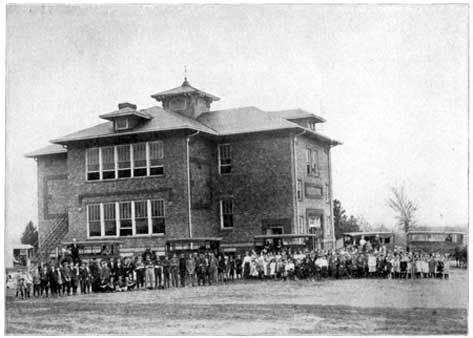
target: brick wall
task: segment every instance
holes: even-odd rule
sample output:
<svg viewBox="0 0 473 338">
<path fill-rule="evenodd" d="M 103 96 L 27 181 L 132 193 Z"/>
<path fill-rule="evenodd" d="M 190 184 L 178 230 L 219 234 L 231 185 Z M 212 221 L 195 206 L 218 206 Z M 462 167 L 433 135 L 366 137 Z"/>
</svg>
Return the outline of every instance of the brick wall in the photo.
<svg viewBox="0 0 473 338">
<path fill-rule="evenodd" d="M 213 209 L 214 219 L 220 229 L 220 222 L 218 208 L 218 201 L 223 197 L 234 197 L 234 229 L 227 229 L 219 230 L 220 236 L 224 237 L 224 241 L 231 243 L 252 242 L 254 235 L 263 233 L 263 224 L 278 223 L 283 219 L 287 224 L 288 229 L 292 226 L 293 210 L 292 176 L 291 155 L 291 138 L 288 133 L 272 133 L 265 133 L 242 135 L 227 138 L 221 143 L 231 143 L 233 153 L 233 166 L 231 174 L 217 175 L 213 181 L 214 190 Z M 217 156 L 217 148 L 215 148 L 213 156 Z"/>
<path fill-rule="evenodd" d="M 69 198 L 69 192 L 67 176 L 67 154 L 59 154 L 37 157 L 37 164 L 38 204 L 38 220 L 39 240 L 40 244 L 44 240 L 46 235 L 51 227 L 64 217 L 67 212 L 67 205 Z"/>
<path fill-rule="evenodd" d="M 331 204 L 332 197 L 330 191 L 330 173 L 329 156 L 330 148 L 314 139 L 303 135 L 297 137 L 295 145 L 297 162 L 296 169 L 297 167 L 296 179 L 303 181 L 303 200 L 297 202 L 297 217 L 299 222 L 299 216 L 304 216 L 305 227 L 308 223 L 307 212 L 319 213 L 323 213 L 323 241 L 328 242 L 332 241 L 334 234 Z M 318 153 L 319 172 L 319 176 L 312 176 L 308 175 L 306 166 L 307 160 L 307 148 L 315 149 Z M 317 197 L 310 193 L 317 190 L 322 187 L 322 196 Z M 329 197 L 326 202 L 326 194 L 327 184 L 329 188 Z M 330 216 L 330 224 L 327 224 L 327 216 Z"/>
<path fill-rule="evenodd" d="M 166 235 L 157 235 L 134 237 L 123 237 L 113 238 L 123 241 L 122 248 L 138 248 L 151 247 L 155 248 L 164 246 L 165 237 L 173 238 L 187 236 L 188 232 L 187 203 L 186 152 L 185 133 L 173 132 L 175 133 L 136 140 L 133 142 L 160 140 L 164 141 L 164 176 L 158 177 L 127 178 L 105 181 L 85 181 L 85 146 L 77 146 L 69 145 L 68 150 L 68 159 L 70 187 L 72 197 L 69 202 L 69 232 L 66 239 L 88 240 L 86 213 L 86 206 L 91 203 L 162 198 L 165 202 L 166 226 Z M 133 143 L 132 139 L 121 143 Z M 101 143 L 94 146 L 101 146 Z"/>
</svg>

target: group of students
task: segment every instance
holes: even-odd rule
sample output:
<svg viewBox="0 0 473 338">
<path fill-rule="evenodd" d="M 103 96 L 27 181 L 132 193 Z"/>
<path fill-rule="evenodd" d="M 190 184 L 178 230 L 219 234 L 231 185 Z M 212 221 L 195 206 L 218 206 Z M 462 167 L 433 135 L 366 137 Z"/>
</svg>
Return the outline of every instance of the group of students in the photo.
<svg viewBox="0 0 473 338">
<path fill-rule="evenodd" d="M 132 257 L 93 259 L 89 262 L 82 261 L 79 256 L 72 259 L 64 259 L 58 264 L 51 262 L 47 264 L 32 265 L 24 272 L 17 274 L 17 297 L 28 298 L 32 296 L 37 297 L 61 296 L 111 291 L 126 291 L 134 289 L 148 289 L 193 286 L 219 284 L 238 279 L 278 279 L 291 280 L 295 279 L 352 278 L 449 278 L 449 255 L 413 253 L 400 248 L 389 252 L 384 246 L 368 250 L 364 247 L 349 246 L 343 249 L 333 251 L 311 250 L 282 250 L 272 251 L 266 247 L 257 253 L 253 250 L 241 255 L 231 255 L 210 251 L 164 256 L 158 256 L 148 248 L 143 254 Z"/>
</svg>

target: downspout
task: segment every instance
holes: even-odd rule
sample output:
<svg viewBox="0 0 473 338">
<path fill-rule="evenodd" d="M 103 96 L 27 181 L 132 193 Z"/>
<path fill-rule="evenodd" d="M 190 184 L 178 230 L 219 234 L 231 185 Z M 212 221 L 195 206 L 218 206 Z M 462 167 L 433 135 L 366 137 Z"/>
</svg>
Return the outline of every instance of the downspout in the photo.
<svg viewBox="0 0 473 338">
<path fill-rule="evenodd" d="M 298 184 L 297 175 L 297 154 L 296 149 L 297 137 L 302 135 L 306 132 L 304 129 L 303 131 L 299 133 L 294 135 L 292 142 L 292 146 L 293 163 L 294 163 L 293 167 L 294 173 L 293 171 L 294 183 L 295 191 L 294 198 L 295 204 L 294 202 L 295 207 L 294 218 L 294 225 L 297 229 L 298 225 L 299 213 L 299 200 L 297 196 L 297 182 Z M 301 190 L 301 194 L 303 193 Z"/>
<path fill-rule="evenodd" d="M 330 210 L 330 216 L 332 228 L 331 230 L 332 240 L 332 249 L 335 249 L 336 240 L 335 235 L 334 214 L 333 216 L 333 193 L 332 174 L 331 153 L 331 145 L 329 145 L 328 152 L 328 156 L 329 186 L 329 190 Z"/>
<path fill-rule="evenodd" d="M 189 142 L 191 138 L 192 137 L 197 135 L 201 132 L 199 131 L 194 132 L 196 133 L 191 134 L 186 137 L 186 154 L 187 176 L 187 182 L 188 204 L 188 224 L 189 238 L 193 238 L 192 225 L 192 217 L 191 210 L 192 206 L 191 201 L 191 187 L 190 178 L 191 180 L 190 173 L 190 159 Z M 191 242 L 191 246 L 192 248 L 192 244 Z"/>
</svg>

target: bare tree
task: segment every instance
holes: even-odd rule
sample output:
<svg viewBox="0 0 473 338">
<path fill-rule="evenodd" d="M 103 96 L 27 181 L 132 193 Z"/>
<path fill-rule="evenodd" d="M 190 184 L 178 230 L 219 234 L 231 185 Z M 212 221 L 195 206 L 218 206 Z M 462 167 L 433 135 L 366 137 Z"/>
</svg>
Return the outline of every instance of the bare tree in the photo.
<svg viewBox="0 0 473 338">
<path fill-rule="evenodd" d="M 418 209 L 417 204 L 411 200 L 409 200 L 405 193 L 403 186 L 391 188 L 391 196 L 387 202 L 388 206 L 396 213 L 396 217 L 398 225 L 403 231 L 407 233 L 412 226 L 415 225 L 416 219 L 415 214 Z"/>
</svg>

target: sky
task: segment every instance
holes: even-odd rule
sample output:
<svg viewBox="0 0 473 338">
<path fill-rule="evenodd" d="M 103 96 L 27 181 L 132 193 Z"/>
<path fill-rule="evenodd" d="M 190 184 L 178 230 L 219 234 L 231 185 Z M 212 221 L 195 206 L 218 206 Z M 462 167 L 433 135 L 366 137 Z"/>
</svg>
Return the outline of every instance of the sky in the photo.
<svg viewBox="0 0 473 338">
<path fill-rule="evenodd" d="M 212 105 L 212 110 L 251 105 L 267 110 L 289 109 L 299 107 L 327 118 L 320 131 L 344 143 L 332 149 L 333 185 L 334 197 L 340 200 L 347 213 L 362 217 L 372 224 L 395 225 L 394 213 L 385 205 L 392 186 L 403 185 L 409 197 L 419 205 L 418 223 L 436 226 L 464 224 L 468 222 L 467 154 L 468 148 L 468 5 L 79 5 L 23 5 L 7 6 L 6 52 L 6 239 L 8 243 L 18 242 L 26 223 L 31 219 L 37 225 L 37 189 L 35 160 L 24 158 L 25 153 L 47 145 L 49 140 L 101 122 L 97 115 L 115 110 L 119 102 L 132 102 L 143 108 L 158 104 L 149 95 L 181 85 L 187 64 L 189 82 L 194 86 L 218 96 L 222 99 Z"/>
</svg>

